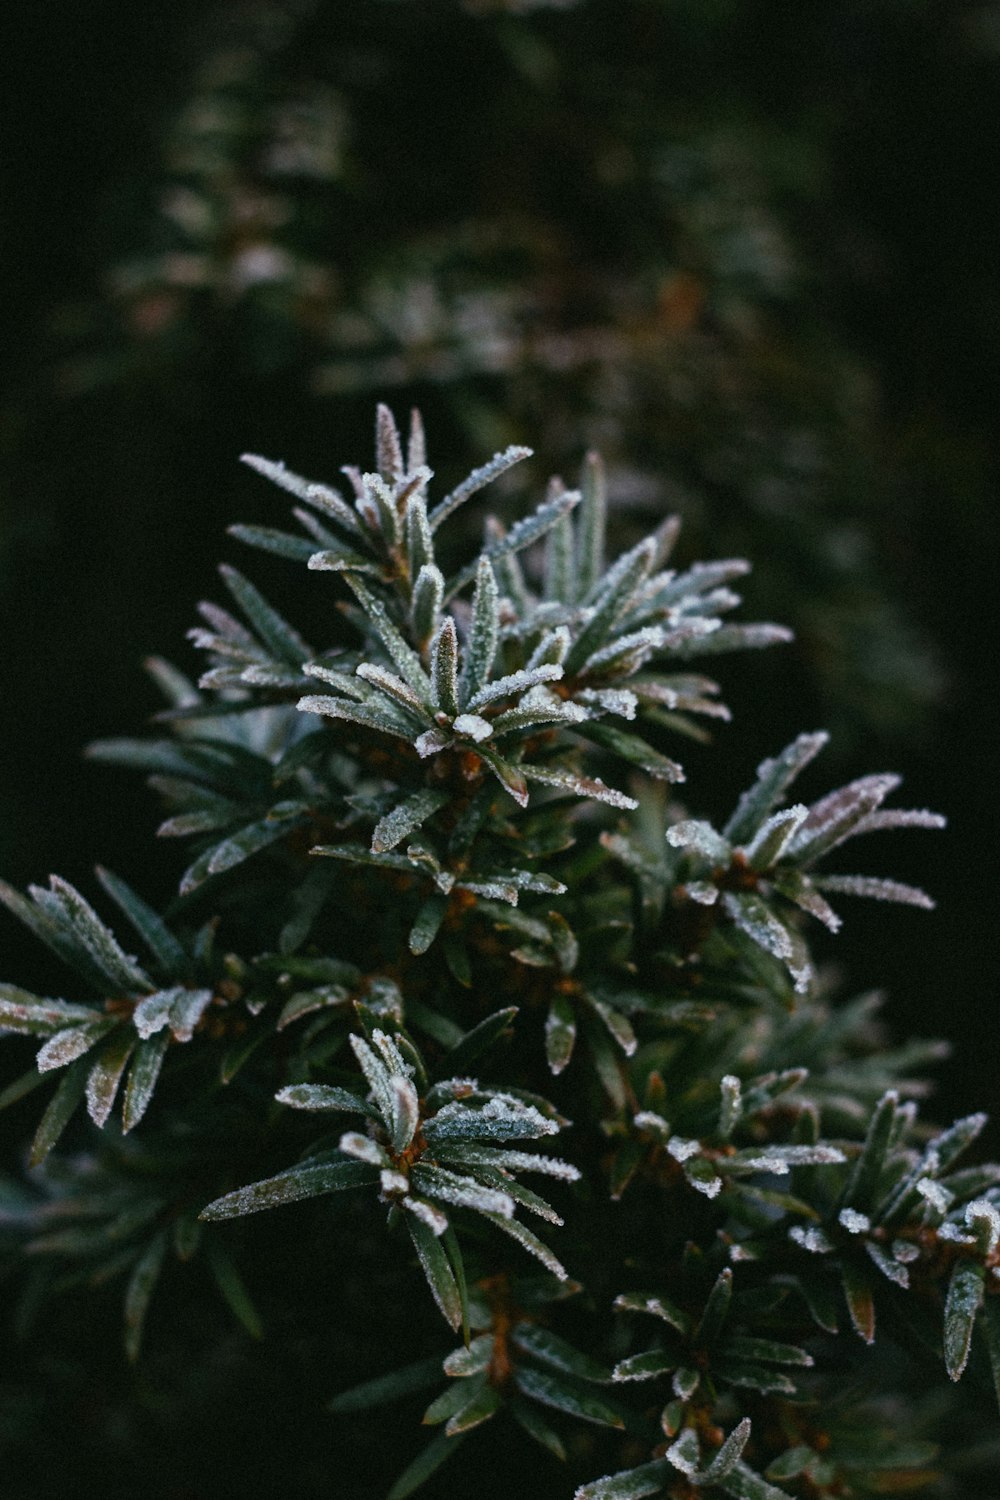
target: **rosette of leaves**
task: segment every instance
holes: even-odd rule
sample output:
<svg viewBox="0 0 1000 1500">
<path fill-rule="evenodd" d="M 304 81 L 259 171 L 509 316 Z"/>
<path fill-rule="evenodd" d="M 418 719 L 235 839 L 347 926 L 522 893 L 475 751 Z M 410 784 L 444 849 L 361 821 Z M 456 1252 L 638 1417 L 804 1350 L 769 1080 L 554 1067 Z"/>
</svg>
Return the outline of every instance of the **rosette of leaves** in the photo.
<svg viewBox="0 0 1000 1500">
<path fill-rule="evenodd" d="M 329 1403 L 329 1410 L 339 1415 L 376 1408 L 437 1384 L 443 1372 L 452 1382 L 429 1405 L 423 1417 L 424 1424 L 443 1428 L 392 1485 L 389 1500 L 404 1500 L 456 1452 L 466 1434 L 496 1417 L 509 1419 L 558 1459 L 566 1460 L 566 1447 L 552 1420 L 552 1412 L 618 1430 L 625 1426 L 621 1409 L 601 1388 L 611 1384 L 612 1371 L 550 1330 L 552 1305 L 579 1290 L 578 1285 L 546 1278 L 503 1274 L 471 1287 L 468 1296 L 470 1339 L 443 1358 L 427 1359 L 345 1391 Z"/>
<path fill-rule="evenodd" d="M 877 1303 L 882 1302 L 891 1314 L 895 1299 L 905 1294 L 924 1305 L 917 1317 L 930 1344 L 941 1348 L 950 1379 L 959 1380 L 969 1360 L 974 1331 L 978 1330 L 998 1382 L 1000 1374 L 1000 1165 L 987 1162 L 963 1167 L 955 1165 L 985 1125 L 985 1115 L 972 1115 L 923 1141 L 918 1133 L 915 1107 L 890 1090 L 875 1109 L 862 1146 L 850 1164 L 827 1176 L 807 1218 L 785 1228 L 790 1240 L 801 1251 L 799 1271 L 817 1322 L 831 1332 L 838 1327 L 832 1294 L 839 1289 L 855 1332 L 868 1344 L 875 1340 Z"/>
<path fill-rule="evenodd" d="M 147 1315 L 160 1280 L 170 1263 L 203 1265 L 238 1323 L 255 1339 L 262 1335 L 261 1323 L 237 1265 L 215 1237 L 206 1236 L 197 1218 L 201 1203 L 186 1142 L 164 1134 L 150 1142 L 125 1141 L 108 1133 L 101 1140 L 99 1151 L 51 1157 L 30 1178 L 30 1197 L 23 1198 L 12 1216 L 23 1239 L 23 1251 L 32 1267 L 21 1303 L 22 1336 L 41 1305 L 54 1296 L 124 1280 L 124 1350 L 130 1363 L 139 1359 Z M 200 1138 L 199 1177 L 210 1180 L 224 1162 L 218 1117 L 211 1139 Z"/>
<path fill-rule="evenodd" d="M 369 1039 L 353 1034 L 349 1040 L 370 1091 L 364 1098 L 348 1089 L 322 1084 L 296 1084 L 279 1092 L 278 1101 L 302 1110 L 356 1113 L 367 1120 L 368 1130 L 344 1132 L 335 1152 L 229 1194 L 204 1208 L 203 1219 L 235 1217 L 304 1198 L 355 1187 L 375 1186 L 393 1221 L 402 1213 L 422 1268 L 440 1312 L 454 1329 L 468 1324 L 463 1256 L 449 1219 L 455 1211 L 469 1210 L 507 1234 L 562 1281 L 568 1274 L 551 1250 L 514 1213 L 519 1206 L 550 1223 L 563 1223 L 553 1206 L 519 1182 L 516 1174 L 534 1173 L 573 1183 L 580 1175 L 575 1167 L 557 1158 L 523 1150 L 520 1143 L 554 1136 L 565 1125 L 552 1106 L 534 1096 L 479 1085 L 473 1078 L 449 1078 L 429 1086 L 422 1060 L 410 1042 L 376 1027 Z M 510 1020 L 510 1012 L 499 1012 L 499 1026 Z M 415 1078 L 426 1086 L 422 1097 Z"/>
<path fill-rule="evenodd" d="M 689 933 L 679 932 L 678 941 L 691 952 L 704 944 L 720 918 L 789 970 L 797 995 L 806 992 L 814 978 L 811 960 L 795 919 L 797 910 L 816 917 L 833 933 L 841 929 L 841 920 L 826 898 L 827 894 L 859 896 L 931 909 L 934 903 L 924 891 L 899 881 L 862 875 L 828 874 L 815 868 L 831 852 L 852 837 L 896 827 L 942 828 L 944 817 L 926 810 L 884 808 L 883 801 L 901 782 L 893 773 L 866 776 L 821 798 L 811 805 L 780 806 L 791 783 L 827 742 L 825 733 L 803 734 L 777 756 L 760 763 L 755 783 L 745 792 L 720 833 L 705 819 L 680 819 L 666 827 L 666 852 L 650 846 L 656 835 L 656 811 L 648 807 L 645 824 L 632 839 L 605 834 L 605 845 L 637 874 L 647 910 L 654 920 L 664 912 L 666 891 L 671 888 L 675 904 L 687 908 Z M 705 912 L 702 920 L 693 915 L 699 907 Z"/>
<path fill-rule="evenodd" d="M 93 1122 L 102 1127 L 113 1109 L 124 1076 L 120 1121 L 126 1134 L 142 1119 L 152 1098 L 167 1049 L 172 1044 L 190 1043 L 216 997 L 221 971 L 212 981 L 208 950 L 212 933 L 204 931 L 194 953 L 187 950 L 155 911 L 118 876 L 100 870 L 100 880 L 142 940 L 149 956 L 143 964 L 127 953 L 84 897 L 68 882 L 53 875 L 49 888 L 32 887 L 27 898 L 5 884 L 0 885 L 0 900 L 88 986 L 95 999 L 88 1004 L 41 997 L 9 984 L 0 986 L 0 1029 L 45 1038 L 37 1057 L 37 1072 L 26 1076 L 19 1087 L 26 1092 L 41 1074 L 66 1069 L 40 1123 L 30 1155 L 34 1164 L 46 1157 L 82 1100 Z"/>
</svg>

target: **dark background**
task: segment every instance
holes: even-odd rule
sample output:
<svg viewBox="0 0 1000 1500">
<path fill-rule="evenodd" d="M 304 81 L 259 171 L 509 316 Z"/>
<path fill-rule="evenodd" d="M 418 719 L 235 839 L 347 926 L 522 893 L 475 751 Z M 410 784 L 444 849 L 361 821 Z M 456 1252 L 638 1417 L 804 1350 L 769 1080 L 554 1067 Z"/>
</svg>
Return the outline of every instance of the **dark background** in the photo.
<svg viewBox="0 0 1000 1500">
<path fill-rule="evenodd" d="M 630 231 L 641 260 L 650 226 L 622 227 L 595 182 L 589 198 L 571 196 L 586 176 L 564 126 L 603 97 L 584 88 L 590 65 L 606 91 L 620 79 L 636 118 L 668 96 L 684 121 L 705 112 L 788 148 L 772 175 L 769 202 L 809 271 L 774 317 L 792 342 L 805 327 L 822 333 L 796 349 L 806 374 L 824 371 L 829 351 L 863 371 L 867 416 L 852 458 L 852 524 L 865 528 L 879 586 L 913 632 L 912 671 L 935 685 L 883 713 L 877 684 L 844 709 L 830 775 L 894 768 L 905 774 L 905 803 L 946 811 L 948 832 L 879 844 L 862 867 L 926 884 L 940 903 L 935 915 L 851 908 L 841 955 L 854 986 L 886 985 L 894 1029 L 948 1037 L 953 1046 L 933 1109 L 940 1115 L 999 1105 L 993 1032 L 997 958 L 991 858 L 996 847 L 996 507 L 1000 289 L 996 240 L 1000 145 L 1000 7 L 877 0 L 768 5 L 583 4 L 519 17 L 484 7 L 374 0 L 359 7 L 317 6 L 289 66 L 325 56 L 352 114 L 353 173 L 312 201 L 311 245 L 360 275 L 367 260 L 508 196 L 560 219 L 571 254 L 617 266 Z M 131 344 L 108 295 L 109 269 L 157 242 L 153 212 L 167 129 L 198 65 L 228 13 L 198 4 L 151 5 L 95 0 L 84 7 L 39 2 L 4 22 L 2 196 L 3 397 L 0 407 L 0 674 L 5 730 L 0 751 L 0 848 L 4 875 L 19 885 L 57 870 L 87 889 L 98 858 L 165 899 L 180 868 L 174 848 L 153 845 L 150 795 L 126 778 L 83 763 L 81 748 L 98 735 L 134 732 L 157 704 L 139 665 L 153 651 L 193 664 L 182 639 L 196 599 L 214 591 L 214 561 L 237 552 L 220 534 L 232 519 L 274 521 L 279 513 L 234 460 L 247 447 L 283 457 L 318 479 L 367 456 L 376 386 L 333 395 L 318 390 L 313 372 L 330 352 L 326 336 L 222 302 L 187 307 L 175 344 Z M 815 651 L 722 666 L 719 671 L 738 716 L 714 749 L 685 754 L 698 810 L 722 811 L 763 754 L 824 720 L 835 696 Z M 487 423 L 477 449 L 459 415 L 465 394 L 503 409 L 504 391 L 473 376 L 457 395 L 419 377 L 388 393 L 402 407 L 420 398 L 447 477 L 492 450 Z M 775 579 L 790 564 L 731 502 L 727 516 L 776 597 L 824 598 L 821 564 Z M 656 462 L 677 463 L 698 543 L 714 556 L 713 509 L 699 506 L 698 431 L 655 448 Z M 580 65 L 580 95 L 559 79 L 532 92 L 509 59 L 527 56 L 525 37 Z M 325 599 L 277 565 L 239 561 L 319 626 Z M 41 982 L 45 962 L 3 918 L 3 978 Z M 579 432 L 541 444 L 533 484 L 594 441 L 584 416 Z M 521 399 L 515 436 L 533 442 L 530 402 Z M 403 67 L 357 71 L 382 48 Z M 550 128 L 572 170 L 540 148 Z M 747 618 L 770 612 L 749 581 Z M 517 177 L 522 158 L 551 170 Z"/>
</svg>

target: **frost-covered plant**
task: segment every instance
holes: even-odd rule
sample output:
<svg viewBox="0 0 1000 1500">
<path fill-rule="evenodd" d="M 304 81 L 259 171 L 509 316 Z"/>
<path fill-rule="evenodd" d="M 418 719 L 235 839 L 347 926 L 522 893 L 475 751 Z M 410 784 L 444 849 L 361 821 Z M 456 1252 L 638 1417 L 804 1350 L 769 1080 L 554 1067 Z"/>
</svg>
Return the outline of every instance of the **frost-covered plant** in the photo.
<svg viewBox="0 0 1000 1500">
<path fill-rule="evenodd" d="M 891 880 L 827 872 L 824 861 L 850 837 L 897 827 L 940 827 L 938 815 L 885 807 L 898 778 L 872 775 L 811 802 L 788 805 L 788 789 L 825 742 L 809 733 L 763 764 L 721 832 L 677 799 L 685 772 L 663 746 L 698 717 L 726 719 L 716 683 L 690 668 L 691 658 L 782 641 L 780 627 L 732 621 L 742 561 L 670 567 L 675 521 L 609 561 L 602 465 L 590 457 L 577 491 L 554 481 L 541 505 L 509 528 L 489 519 L 478 557 L 455 559 L 444 522 L 528 453 L 501 452 L 435 503 L 419 417 L 405 445 L 383 406 L 372 471 L 346 470 L 352 497 L 256 456 L 247 462 L 296 498 L 299 532 L 236 526 L 239 539 L 341 579 L 337 627 L 316 651 L 239 572 L 222 570 L 239 615 L 207 603 L 192 637 L 209 662 L 197 686 L 160 661 L 153 670 L 171 701 L 163 738 L 101 742 L 91 754 L 146 769 L 169 811 L 160 833 L 196 842 L 177 900 L 165 919 L 114 874 L 99 877 L 144 948 L 135 958 L 67 881 L 0 896 L 75 975 L 69 1000 L 0 985 L 0 1024 L 41 1041 L 35 1067 L 5 1092 L 9 1104 L 57 1073 L 8 1222 L 44 1273 L 29 1293 L 125 1275 L 126 1350 L 137 1359 L 148 1302 L 168 1261 L 205 1260 L 223 1297 L 251 1335 L 263 1330 L 239 1266 L 252 1269 L 255 1238 L 216 1223 L 329 1195 L 272 1223 L 318 1214 L 320 1252 L 365 1284 L 381 1211 L 404 1297 L 424 1279 L 452 1334 L 383 1328 L 376 1298 L 369 1311 L 387 1371 L 338 1395 L 333 1412 L 361 1412 L 449 1379 L 424 1416 L 442 1429 L 396 1480 L 394 1500 L 414 1492 L 476 1427 L 499 1415 L 572 1466 L 578 1500 L 866 1495 L 937 1482 L 936 1450 L 886 1398 L 894 1345 L 914 1331 L 956 1381 L 969 1363 L 1000 1381 L 1000 1167 L 956 1164 L 984 1123 L 978 1114 L 939 1133 L 917 1119 L 915 1069 L 934 1047 L 888 1048 L 873 1027 L 871 998 L 835 1005 L 809 957 L 807 917 L 839 929 L 828 894 L 932 905 L 925 893 Z M 76 1123 L 80 1152 L 49 1156 L 81 1103 L 101 1135 Z M 557 1208 L 522 1180 L 552 1178 Z M 536 1148 L 559 1134 L 560 1157 Z M 881 1405 L 862 1387 L 882 1381 Z"/>
</svg>

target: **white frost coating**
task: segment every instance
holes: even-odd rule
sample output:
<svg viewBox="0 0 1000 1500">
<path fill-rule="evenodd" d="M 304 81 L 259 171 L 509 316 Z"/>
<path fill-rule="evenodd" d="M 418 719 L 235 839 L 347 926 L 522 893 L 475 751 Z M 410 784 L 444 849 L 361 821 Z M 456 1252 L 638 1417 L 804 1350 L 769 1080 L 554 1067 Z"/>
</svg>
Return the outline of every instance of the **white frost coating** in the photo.
<svg viewBox="0 0 1000 1500">
<path fill-rule="evenodd" d="M 911 1241 L 898 1239 L 892 1242 L 892 1255 L 900 1264 L 908 1264 L 912 1263 L 920 1258 L 921 1252 L 919 1245 Z"/>
<path fill-rule="evenodd" d="M 689 898 L 699 904 L 706 906 L 714 905 L 718 899 L 719 893 L 718 888 L 707 882 L 689 882 L 684 885 L 683 889 Z"/>
<path fill-rule="evenodd" d="M 756 1255 L 746 1247 L 738 1243 L 734 1243 L 729 1246 L 729 1259 L 732 1264 L 737 1264 L 757 1259 Z"/>
<path fill-rule="evenodd" d="M 442 1152 L 442 1158 L 472 1165 L 482 1163 L 512 1172 L 535 1172 L 568 1182 L 579 1181 L 581 1175 L 578 1169 L 566 1161 L 546 1155 L 537 1155 L 527 1152 L 457 1143 L 454 1147 Z"/>
<path fill-rule="evenodd" d="M 384 1064 L 375 1054 L 363 1038 L 352 1033 L 349 1037 L 350 1044 L 369 1084 L 376 1105 L 385 1120 L 389 1121 L 392 1116 L 392 1096 L 389 1086 L 389 1074 Z"/>
<path fill-rule="evenodd" d="M 947 820 L 944 816 L 925 809 L 890 809 L 873 812 L 863 819 L 856 830 L 858 833 L 908 827 L 916 827 L 930 829 L 941 829 L 947 826 Z"/>
<path fill-rule="evenodd" d="M 584 666 L 584 671 L 596 668 L 614 661 L 622 655 L 634 653 L 642 660 L 652 652 L 663 645 L 666 639 L 666 634 L 660 626 L 646 626 L 622 636 L 597 650 L 589 656 Z"/>
<path fill-rule="evenodd" d="M 424 759 L 441 751 L 451 743 L 451 738 L 437 729 L 432 729 L 421 734 L 414 743 L 419 756 Z"/>
<path fill-rule="evenodd" d="M 478 1079 L 471 1077 L 452 1077 L 434 1085 L 435 1092 L 450 1091 L 456 1099 L 477 1091 L 479 1087 Z"/>
<path fill-rule="evenodd" d="M 824 1254 L 831 1253 L 834 1247 L 828 1236 L 820 1228 L 795 1225 L 788 1230 L 789 1238 L 806 1250 L 815 1254 Z"/>
<path fill-rule="evenodd" d="M 380 1185 L 382 1193 L 388 1197 L 401 1193 L 408 1193 L 410 1186 L 409 1179 L 403 1173 L 391 1168 L 383 1168 L 380 1174 Z"/>
<path fill-rule="evenodd" d="M 356 1132 L 347 1132 L 342 1135 L 338 1144 L 342 1152 L 366 1163 L 378 1167 L 384 1167 L 388 1159 L 385 1152 L 380 1148 L 376 1142 Z"/>
<path fill-rule="evenodd" d="M 425 717 L 429 711 L 411 687 L 395 674 L 376 664 L 360 663 L 355 670 L 358 677 L 381 690 L 404 707 L 420 717 Z"/>
<path fill-rule="evenodd" d="M 483 1118 L 500 1122 L 517 1122 L 527 1124 L 540 1135 L 551 1135 L 557 1133 L 559 1128 L 556 1122 L 545 1118 L 533 1105 L 526 1105 L 515 1097 L 508 1095 L 496 1095 L 487 1102 L 479 1112 Z"/>
<path fill-rule="evenodd" d="M 761 899 L 749 893 L 725 891 L 723 895 L 723 905 L 733 922 L 767 952 L 786 962 L 793 959 L 794 951 L 791 937 L 780 921 L 772 914 Z M 796 975 L 796 988 L 799 989 L 798 974 L 793 970 Z"/>
<path fill-rule="evenodd" d="M 880 1271 L 890 1280 L 904 1289 L 908 1288 L 910 1284 L 909 1272 L 905 1266 L 892 1257 L 876 1242 L 870 1240 L 865 1242 L 865 1248 L 870 1258 Z"/>
<path fill-rule="evenodd" d="M 723 1182 L 719 1176 L 707 1179 L 692 1177 L 687 1178 L 689 1185 L 710 1199 L 717 1197 L 722 1190 Z"/>
<path fill-rule="evenodd" d="M 927 910 L 934 909 L 936 902 L 921 889 L 905 883 L 886 878 L 848 875 L 823 876 L 817 883 L 822 889 L 837 893 L 910 905 Z"/>
<path fill-rule="evenodd" d="M 455 717 L 453 721 L 453 727 L 456 733 L 470 738 L 479 743 L 491 737 L 493 733 L 493 726 L 486 720 L 477 714 L 471 713 L 464 713 Z"/>
<path fill-rule="evenodd" d="M 471 697 L 467 706 L 470 712 L 474 712 L 483 706 L 500 698 L 520 694 L 542 682 L 560 680 L 563 675 L 562 665 L 555 663 L 542 663 L 536 666 L 527 668 L 499 678 L 483 686 Z"/>
<path fill-rule="evenodd" d="M 411 1081 L 396 1074 L 389 1080 L 393 1099 L 392 1124 L 393 1146 L 397 1152 L 406 1150 L 412 1141 L 419 1123 L 420 1111 L 418 1094 Z"/>
<path fill-rule="evenodd" d="M 838 1215 L 839 1223 L 852 1234 L 860 1234 L 867 1233 L 871 1227 L 870 1218 L 865 1214 L 851 1208 L 844 1208 Z"/>
<path fill-rule="evenodd" d="M 637 695 L 629 689 L 583 689 L 576 694 L 577 701 L 588 707 L 598 707 L 609 713 L 613 713 L 630 721 L 635 719 L 638 705 Z"/>
<path fill-rule="evenodd" d="M 172 1005 L 181 992 L 178 988 L 162 990 L 143 997 L 137 1005 L 133 1013 L 133 1023 L 140 1037 L 146 1039 L 166 1026 Z"/>
<path fill-rule="evenodd" d="M 700 1142 L 696 1140 L 690 1140 L 673 1135 L 667 1142 L 667 1149 L 670 1155 L 677 1161 L 682 1163 L 697 1155 L 701 1149 Z"/>
<path fill-rule="evenodd" d="M 512 1218 L 515 1206 L 513 1199 L 505 1192 L 484 1186 L 472 1177 L 459 1176 L 441 1168 L 436 1168 L 428 1164 L 420 1164 L 415 1172 L 415 1185 L 430 1197 L 443 1202 L 498 1214 L 505 1218 Z"/>
<path fill-rule="evenodd" d="M 86 1052 L 101 1033 L 92 1024 L 79 1027 L 66 1029 L 55 1034 L 45 1043 L 36 1056 L 36 1063 L 40 1073 L 65 1066 Z"/>
<path fill-rule="evenodd" d="M 968 1204 L 965 1213 L 966 1226 L 977 1232 L 977 1237 L 986 1241 L 983 1247 L 987 1255 L 992 1254 L 1000 1240 L 1000 1213 L 988 1200 L 978 1199 Z"/>
<path fill-rule="evenodd" d="M 171 1011 L 169 1022 L 170 1028 L 175 1040 L 184 1043 L 191 1041 L 196 1026 L 213 998 L 212 990 L 190 990 L 182 989 L 177 992 Z"/>
<path fill-rule="evenodd" d="M 669 1137 L 671 1130 L 670 1124 L 661 1116 L 657 1113 L 652 1111 L 640 1111 L 633 1117 L 633 1123 L 639 1130 L 648 1130 L 665 1140 Z"/>
<path fill-rule="evenodd" d="M 667 842 L 677 848 L 692 848 L 712 861 L 728 861 L 731 855 L 731 845 L 709 824 L 701 820 L 685 820 L 675 824 L 668 829 L 666 834 Z"/>
<path fill-rule="evenodd" d="M 808 808 L 800 803 L 773 814 L 764 822 L 745 851 L 748 861 L 756 868 L 768 868 L 780 858 L 808 815 Z"/>
<path fill-rule="evenodd" d="M 947 1190 L 942 1184 L 929 1177 L 922 1177 L 916 1184 L 916 1189 L 925 1200 L 940 1213 L 946 1213 L 954 1200 L 954 1195 Z"/>
<path fill-rule="evenodd" d="M 937 1229 L 938 1238 L 964 1246 L 970 1246 L 976 1243 L 973 1236 L 964 1234 L 958 1226 L 947 1221 Z"/>
<path fill-rule="evenodd" d="M 420 1220 L 438 1237 L 444 1234 L 448 1227 L 448 1220 L 446 1216 L 426 1201 L 407 1196 L 402 1201 L 402 1205 L 412 1213 Z"/>
<path fill-rule="evenodd" d="M 693 1477 L 697 1472 L 700 1459 L 700 1455 L 697 1437 L 692 1429 L 686 1428 L 679 1439 L 669 1448 L 665 1456 L 674 1467 L 687 1477 Z"/>
<path fill-rule="evenodd" d="M 501 1140 L 519 1137 L 534 1138 L 558 1133 L 559 1127 L 556 1122 L 545 1118 L 534 1106 L 525 1104 L 511 1095 L 496 1095 L 480 1108 L 471 1108 L 457 1101 L 447 1103 L 428 1121 L 425 1128 L 429 1137 L 460 1140 L 465 1135 L 473 1139 L 479 1136 L 493 1136 Z"/>
<path fill-rule="evenodd" d="M 412 1065 L 405 1061 L 394 1041 L 390 1035 L 376 1028 L 373 1032 L 372 1040 L 391 1072 L 404 1078 L 410 1078 L 414 1070 Z"/>
<path fill-rule="evenodd" d="M 737 1159 L 739 1166 L 772 1171 L 783 1174 L 793 1166 L 842 1164 L 846 1159 L 840 1148 L 819 1144 L 810 1146 L 796 1145 L 770 1146 L 740 1154 Z"/>
</svg>

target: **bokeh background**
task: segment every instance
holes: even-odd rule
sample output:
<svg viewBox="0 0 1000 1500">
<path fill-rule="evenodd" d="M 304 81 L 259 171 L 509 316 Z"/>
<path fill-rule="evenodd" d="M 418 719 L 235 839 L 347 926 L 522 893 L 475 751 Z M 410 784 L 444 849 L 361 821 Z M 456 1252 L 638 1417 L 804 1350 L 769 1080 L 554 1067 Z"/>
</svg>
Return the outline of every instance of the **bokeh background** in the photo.
<svg viewBox="0 0 1000 1500">
<path fill-rule="evenodd" d="M 177 848 L 152 841 L 154 803 L 141 786 L 82 759 L 88 740 L 138 729 L 158 703 L 140 664 L 153 651 L 193 665 L 184 634 L 221 558 L 247 563 L 281 607 L 321 640 L 330 580 L 241 552 L 223 533 L 232 520 L 274 522 L 282 506 L 235 461 L 249 447 L 328 480 L 344 461 L 367 461 L 375 400 L 423 408 L 435 468 L 445 485 L 507 441 L 529 442 L 536 493 L 553 470 L 571 477 L 587 447 L 604 451 L 624 535 L 670 509 L 684 516 L 681 557 L 748 555 L 747 615 L 791 624 L 797 644 L 720 667 L 735 723 L 683 753 L 698 811 L 722 812 L 761 758 L 807 727 L 833 730 L 822 780 L 889 768 L 905 774 L 907 802 L 947 812 L 947 834 L 900 836 L 865 865 L 930 887 L 938 913 L 858 909 L 829 958 L 843 964 L 845 987 L 886 986 L 894 1029 L 948 1037 L 934 1111 L 1000 1110 L 996 1037 L 997 519 L 1000 358 L 1000 5 L 920 0 L 398 0 L 176 0 L 169 6 L 110 0 L 74 6 L 39 0 L 7 18 L 3 55 L 0 478 L 0 869 L 17 884 L 58 871 L 87 889 L 96 860 L 125 872 L 149 895 L 167 900 L 179 870 Z M 45 983 L 46 963 L 5 917 L 2 977 Z M 206 1494 L 229 1494 L 221 1466 Z M 259 1369 L 276 1404 L 280 1379 Z"/>
</svg>

